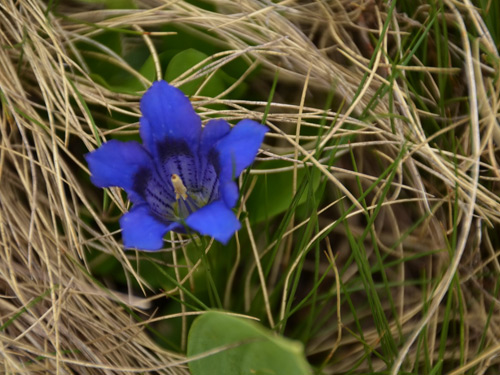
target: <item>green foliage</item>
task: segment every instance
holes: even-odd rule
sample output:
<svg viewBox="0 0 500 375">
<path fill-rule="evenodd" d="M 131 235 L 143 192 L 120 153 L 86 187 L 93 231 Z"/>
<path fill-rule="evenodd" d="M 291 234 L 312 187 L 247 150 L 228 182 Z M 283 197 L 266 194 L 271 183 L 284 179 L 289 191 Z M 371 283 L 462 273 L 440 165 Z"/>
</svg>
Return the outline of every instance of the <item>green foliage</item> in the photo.
<svg viewBox="0 0 500 375">
<path fill-rule="evenodd" d="M 170 82 L 177 78 L 190 69 L 201 63 L 209 57 L 206 54 L 193 48 L 189 48 L 176 54 L 171 60 L 168 66 L 164 77 L 167 82 Z M 184 84 L 179 87 L 187 96 L 193 96 L 198 90 L 203 83 L 203 87 L 200 92 L 201 95 L 214 97 L 222 92 L 225 88 L 222 76 L 222 72 L 216 71 L 206 82 L 203 77 L 202 77 Z"/>
<path fill-rule="evenodd" d="M 304 375 L 312 373 L 305 358 L 302 345 L 298 342 L 289 340 L 276 335 L 255 322 L 245 319 L 228 315 L 220 312 L 211 311 L 204 314 L 195 320 L 189 333 L 188 348 L 188 357 L 192 359 L 188 364 L 193 375 L 270 375 L 274 374 L 293 375 Z M 198 356 L 202 358 L 194 360 Z"/>
<path fill-rule="evenodd" d="M 135 9 L 136 7 L 133 0 L 82 0 L 80 1 L 92 4 L 104 5 L 106 8 L 111 9 Z"/>
<path fill-rule="evenodd" d="M 262 221 L 271 219 L 277 215 L 286 211 L 290 206 L 294 197 L 293 192 L 293 171 L 292 169 L 281 172 L 273 172 L 266 174 L 257 176 L 257 181 L 254 189 L 247 202 L 247 208 L 249 217 L 252 223 L 257 223 Z M 320 175 L 316 174 L 313 175 L 307 174 L 305 168 L 297 168 L 297 187 L 301 184 L 304 178 L 311 178 L 307 182 L 311 187 L 315 192 L 320 183 Z M 289 163 L 278 161 L 270 161 L 259 165 L 259 169 L 276 169 L 289 166 Z M 303 194 L 298 202 L 298 205 L 305 203 L 308 198 L 306 194 Z"/>
<path fill-rule="evenodd" d="M 215 97 L 220 94 L 237 80 L 230 76 L 221 69 L 217 69 L 214 73 L 208 73 L 194 80 L 185 83 L 179 87 L 187 96 L 191 96 L 197 93 L 200 88 L 198 95 L 211 97 Z M 207 54 L 191 47 L 176 54 L 170 61 L 167 67 L 164 78 L 168 83 L 179 77 L 190 69 L 196 67 L 196 71 L 201 71 L 211 63 L 213 63 Z M 236 88 L 236 92 L 233 92 L 233 97 L 240 97 L 246 89 L 246 84 L 242 83 Z"/>
</svg>

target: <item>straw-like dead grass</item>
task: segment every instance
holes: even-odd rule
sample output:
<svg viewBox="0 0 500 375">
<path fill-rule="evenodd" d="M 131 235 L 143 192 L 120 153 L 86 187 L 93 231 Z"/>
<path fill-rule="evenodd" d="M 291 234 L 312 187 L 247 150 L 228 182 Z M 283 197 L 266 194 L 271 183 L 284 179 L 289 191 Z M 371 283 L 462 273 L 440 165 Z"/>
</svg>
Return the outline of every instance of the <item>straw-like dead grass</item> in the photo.
<svg viewBox="0 0 500 375">
<path fill-rule="evenodd" d="M 99 128 L 99 119 L 92 116 L 102 110 L 139 116 L 137 96 L 113 93 L 93 80 L 75 43 L 86 41 L 106 28 L 128 28 L 138 32 L 130 40 L 148 45 L 153 55 L 158 53 L 154 45 L 156 27 L 172 23 L 205 37 L 225 51 L 210 58 L 210 64 L 180 77 L 174 84 L 209 74 L 241 55 L 250 62 L 249 74 L 259 63 L 263 68 L 254 89 L 268 92 L 277 66 L 280 83 L 289 89 L 277 90 L 266 122 L 271 129 L 262 157 L 286 160 L 291 171 L 308 166 L 319 169 L 331 192 L 338 191 L 344 197 L 338 204 L 332 196 L 319 213 L 319 230 L 303 250 L 304 257 L 321 235 L 336 227 L 329 236 L 339 269 L 351 254 L 344 227 L 338 225 L 329 205 L 356 206 L 348 216 L 353 236 L 363 233 L 365 213 L 378 212 L 372 237 L 382 253 L 401 262 L 387 272 L 393 301 L 380 297 L 391 331 L 383 334 L 398 337 L 399 347 L 389 369 L 395 374 L 403 367 L 409 371 L 422 360 L 423 352 L 415 343 L 424 334 L 431 364 L 438 358 L 439 336 L 448 293 L 451 289 L 464 317 L 461 323 L 465 345 L 461 355 L 456 342 L 451 342 L 444 359 L 462 358 L 459 366 L 450 370 L 456 375 L 476 365 L 479 373 L 499 363 L 499 314 L 487 315 L 490 310 L 499 312 L 494 279 L 484 273 L 499 274 L 497 235 L 500 219 L 498 148 L 500 142 L 498 52 L 477 10 L 466 0 L 459 2 L 446 1 L 446 23 L 460 38 L 450 42 L 450 53 L 464 65 L 441 68 L 426 67 L 414 56 L 408 64 L 394 65 L 387 57 L 402 49 L 402 39 L 424 27 L 427 6 L 421 6 L 421 18 L 410 19 L 396 10 L 367 1 L 299 2 L 217 1 L 218 12 L 211 12 L 184 2 L 138 1 L 136 10 L 83 9 L 80 5 L 61 5 L 54 14 L 42 1 L 4 1 L 0 6 L 0 85 L 2 105 L 0 152 L 0 357 L 4 373 L 117 373 L 153 371 L 178 374 L 187 373 L 182 356 L 159 349 L 129 312 L 163 295 L 145 300 L 110 290 L 96 282 L 87 271 L 86 252 L 90 247 L 114 255 L 133 278 L 138 278 L 144 291 L 149 286 L 140 280 L 120 244 L 118 234 L 110 232 L 107 214 L 100 211 L 83 175 L 89 174 L 81 154 L 98 146 L 98 139 L 110 139 L 112 132 Z M 358 371 L 387 369 L 387 363 L 375 356 L 370 363 L 362 360 L 366 344 L 374 351 L 380 350 L 381 334 L 370 324 L 365 325 L 363 342 L 354 334 L 356 325 L 343 306 L 338 315 L 325 320 L 325 328 L 308 343 L 305 351 L 314 358 L 330 358 L 324 373 L 344 373 L 361 360 Z M 275 245 L 262 242 L 257 233 L 249 231 L 255 251 L 254 264 L 245 276 L 247 306 L 255 292 L 249 284 L 253 274 L 258 272 L 263 290 L 273 292 L 278 271 L 288 269 L 277 311 L 266 303 L 270 324 L 283 318 L 289 295 L 290 281 L 301 257 L 290 261 L 286 254 L 298 228 L 308 222 L 291 222 L 275 268 L 267 281 L 261 276 L 259 259 Z M 248 117 L 260 120 L 267 103 L 220 98 L 197 97 L 193 104 L 205 119 L 215 111 L 205 105 L 222 102 L 232 110 L 219 112 L 230 121 Z M 442 117 L 435 74 L 448 74 L 461 81 L 455 94 L 467 99 Z M 359 183 L 365 189 L 396 160 L 399 165 L 387 193 L 383 193 L 388 176 L 367 197 L 367 210 L 359 200 Z M 408 72 L 421 71 L 428 96 L 417 98 L 403 77 Z M 301 135 L 300 129 L 315 128 L 322 117 L 332 124 L 321 136 L 320 145 L 328 147 L 317 156 L 317 137 Z M 330 140 L 356 134 L 351 143 L 340 143 L 335 165 L 327 165 Z M 104 46 L 96 44 L 100 55 L 138 76 L 126 62 Z M 340 277 L 345 285 L 360 272 L 355 263 L 330 280 L 335 289 Z M 460 141 L 455 148 L 445 149 L 435 138 L 450 133 Z M 332 86 L 335 91 L 334 106 L 341 111 L 323 110 L 324 100 Z M 118 190 L 110 189 L 111 201 L 125 211 L 127 203 Z M 404 283 L 425 269 L 428 281 L 424 286 Z M 443 127 L 430 138 L 424 124 L 431 118 Z M 380 88 L 390 83 L 391 95 L 380 95 L 375 106 L 370 104 Z M 114 133 L 137 132 L 136 125 L 119 124 Z M 486 51 L 494 65 L 486 65 L 479 51 Z M 368 323 L 371 311 L 359 311 L 359 318 Z M 376 265 L 376 253 L 371 251 L 366 261 Z M 427 256 L 412 261 L 407 259 L 427 251 Z M 333 259 L 325 258 L 323 268 L 333 264 Z M 482 36 L 471 42 L 466 33 Z M 428 111 L 420 110 L 419 99 L 427 105 Z M 252 170 L 254 175 L 278 171 Z M 355 171 L 351 162 L 351 150 L 357 162 Z M 454 236 L 452 251 L 444 251 Z M 382 42 L 376 50 L 373 38 Z M 400 79 L 391 78 L 397 69 Z M 141 76 L 145 88 L 150 84 Z M 461 288 L 450 289 L 452 282 Z M 331 309 L 340 301 L 332 300 Z"/>
</svg>

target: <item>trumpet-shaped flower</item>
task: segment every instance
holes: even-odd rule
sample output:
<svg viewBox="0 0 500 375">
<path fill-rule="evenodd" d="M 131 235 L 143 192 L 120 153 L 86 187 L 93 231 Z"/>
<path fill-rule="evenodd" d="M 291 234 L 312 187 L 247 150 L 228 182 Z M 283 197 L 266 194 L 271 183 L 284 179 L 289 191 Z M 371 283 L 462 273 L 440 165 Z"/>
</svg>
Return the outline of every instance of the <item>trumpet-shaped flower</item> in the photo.
<svg viewBox="0 0 500 375">
<path fill-rule="evenodd" d="M 125 247 L 146 250 L 157 250 L 163 247 L 163 237 L 169 230 L 183 232 L 186 226 L 204 235 L 208 235 L 225 244 L 241 226 L 232 209 L 236 205 L 239 195 L 237 184 L 234 180 L 247 167 L 252 163 L 268 128 L 252 120 L 242 120 L 232 128 L 226 121 L 219 119 L 210 120 L 202 130 L 200 117 L 195 113 L 188 98 L 178 89 L 163 81 L 157 81 L 146 92 L 140 102 L 142 116 L 140 120 L 140 133 L 143 143 L 110 140 L 85 156 L 91 172 L 91 181 L 100 188 L 116 186 L 124 189 L 133 204 L 132 209 L 121 217 L 120 222 Z"/>
</svg>

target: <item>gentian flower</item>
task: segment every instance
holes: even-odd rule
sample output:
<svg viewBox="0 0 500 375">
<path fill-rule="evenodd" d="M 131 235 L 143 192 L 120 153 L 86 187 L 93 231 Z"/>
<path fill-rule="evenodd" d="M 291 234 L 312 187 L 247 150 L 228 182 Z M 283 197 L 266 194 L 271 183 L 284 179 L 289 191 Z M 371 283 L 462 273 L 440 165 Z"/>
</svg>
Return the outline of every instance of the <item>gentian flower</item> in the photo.
<svg viewBox="0 0 500 375">
<path fill-rule="evenodd" d="M 201 120 L 194 110 L 188 98 L 178 89 L 163 81 L 157 81 L 146 91 L 141 100 L 140 135 L 144 144 L 135 141 L 125 142 L 110 140 L 85 156 L 91 172 L 91 181 L 100 188 L 116 186 L 124 189 L 133 204 L 132 209 L 120 218 L 124 247 L 145 250 L 157 250 L 163 247 L 163 237 L 169 231 L 185 232 L 185 226 L 204 235 L 208 235 L 225 244 L 240 227 L 240 223 L 232 210 L 239 197 L 238 187 L 234 179 L 253 162 L 268 128 L 252 120 L 241 120 L 232 130 L 228 123 L 221 119 L 210 120 L 202 130 Z"/>
</svg>

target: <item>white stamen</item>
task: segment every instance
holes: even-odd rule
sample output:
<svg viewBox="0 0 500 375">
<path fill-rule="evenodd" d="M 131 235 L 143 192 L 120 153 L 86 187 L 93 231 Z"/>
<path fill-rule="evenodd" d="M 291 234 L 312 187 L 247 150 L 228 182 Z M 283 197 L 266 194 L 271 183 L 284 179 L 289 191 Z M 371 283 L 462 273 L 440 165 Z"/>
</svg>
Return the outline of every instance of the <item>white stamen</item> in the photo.
<svg viewBox="0 0 500 375">
<path fill-rule="evenodd" d="M 182 179 L 176 174 L 172 174 L 171 179 L 171 181 L 173 185 L 176 196 L 176 200 L 179 200 L 181 196 L 185 201 L 187 198 L 187 189 L 183 183 Z"/>
</svg>

